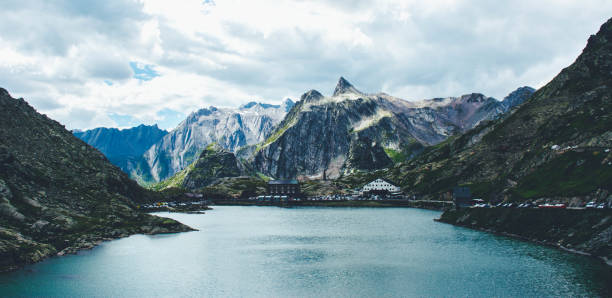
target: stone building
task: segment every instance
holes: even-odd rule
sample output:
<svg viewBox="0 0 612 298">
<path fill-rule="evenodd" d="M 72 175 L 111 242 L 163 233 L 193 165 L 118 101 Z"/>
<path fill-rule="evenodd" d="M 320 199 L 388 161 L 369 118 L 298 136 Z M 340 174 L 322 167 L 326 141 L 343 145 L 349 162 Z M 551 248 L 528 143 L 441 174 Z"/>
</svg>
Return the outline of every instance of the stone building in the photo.
<svg viewBox="0 0 612 298">
<path fill-rule="evenodd" d="M 300 186 L 298 180 L 270 180 L 267 185 L 268 189 L 268 194 L 273 195 L 284 195 L 295 196 L 300 194 Z"/>
</svg>

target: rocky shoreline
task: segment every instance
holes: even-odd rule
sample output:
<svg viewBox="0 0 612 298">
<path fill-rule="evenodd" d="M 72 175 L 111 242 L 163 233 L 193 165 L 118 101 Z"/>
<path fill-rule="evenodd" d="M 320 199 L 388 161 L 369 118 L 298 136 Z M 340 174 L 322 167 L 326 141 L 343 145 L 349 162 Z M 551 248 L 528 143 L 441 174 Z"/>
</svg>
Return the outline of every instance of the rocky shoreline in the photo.
<svg viewBox="0 0 612 298">
<path fill-rule="evenodd" d="M 449 208 L 453 203 L 449 201 L 421 201 L 399 200 L 376 200 L 360 201 L 356 200 L 350 201 L 302 201 L 280 202 L 265 202 L 241 200 L 218 200 L 213 203 L 214 205 L 235 206 L 268 206 L 291 207 L 309 206 L 314 207 L 373 207 L 378 208 L 397 207 L 416 208 L 441 211 Z"/>
<path fill-rule="evenodd" d="M 39 113 L 23 99 L 15 99 L 4 89 L 0 88 L 0 192 L 0 272 L 15 270 L 25 265 L 35 263 L 52 256 L 73 253 L 81 249 L 89 249 L 106 240 L 119 238 L 135 234 L 156 234 L 189 231 L 194 230 L 172 219 L 152 216 L 138 210 L 136 206 L 158 199 L 160 195 L 144 189 L 108 160 L 102 153 L 78 139 L 61 124 Z"/>
<path fill-rule="evenodd" d="M 607 265 L 612 266 L 612 212 L 608 210 L 582 210 L 560 209 L 520 209 L 498 208 L 468 208 L 464 209 L 454 209 L 445 211 L 436 221 L 455 225 L 514 238 L 539 244 L 554 247 L 572 253 L 599 258 Z"/>
<path fill-rule="evenodd" d="M 55 256 L 62 256 L 70 254 L 75 254 L 82 250 L 91 249 L 99 245 L 103 242 L 122 238 L 137 234 L 144 234 L 149 235 L 195 231 L 196 230 L 172 219 L 145 214 L 141 214 L 142 222 L 129 222 L 117 227 L 96 227 L 85 232 L 58 236 L 63 239 L 60 245 L 47 243 L 49 241 L 34 240 L 30 237 L 24 235 L 17 231 L 5 228 L 0 228 L 0 250 L 4 258 L 0 262 L 0 272 L 8 272 L 17 270 L 27 265 L 33 264 Z"/>
</svg>

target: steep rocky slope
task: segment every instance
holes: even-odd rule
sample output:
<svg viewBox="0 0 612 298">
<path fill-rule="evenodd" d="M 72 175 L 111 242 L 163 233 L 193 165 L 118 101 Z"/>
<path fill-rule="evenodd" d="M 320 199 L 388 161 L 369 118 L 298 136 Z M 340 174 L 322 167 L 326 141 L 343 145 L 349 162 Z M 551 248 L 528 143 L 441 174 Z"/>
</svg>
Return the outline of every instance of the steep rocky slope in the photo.
<svg viewBox="0 0 612 298">
<path fill-rule="evenodd" d="M 152 189 L 161 190 L 174 187 L 189 190 L 197 190 L 209 185 L 221 178 L 232 177 L 237 177 L 246 172 L 244 166 L 239 162 L 234 154 L 215 143 L 211 143 L 201 153 L 199 157 L 191 164 L 170 178 L 154 185 Z"/>
<path fill-rule="evenodd" d="M 243 198 L 266 194 L 266 178 L 259 175 L 252 170 L 249 165 L 239 161 L 233 153 L 221 147 L 220 145 L 214 143 L 209 145 L 200 155 L 197 160 L 170 178 L 155 184 L 151 186 L 152 189 L 164 192 L 176 192 L 181 193 L 186 191 L 202 193 L 209 199 L 225 199 L 242 197 Z"/>
<path fill-rule="evenodd" d="M 102 127 L 84 131 L 73 131 L 73 134 L 90 145 L 101 151 L 111 162 L 133 177 L 139 177 L 147 173 L 138 173 L 139 169 L 143 168 L 145 161 L 143 155 L 151 146 L 161 140 L 168 132 L 158 128 L 156 124 L 151 126 L 143 125 L 127 129 L 107 128 Z"/>
<path fill-rule="evenodd" d="M 343 78 L 340 78 L 332 96 L 327 98 L 314 89 L 305 93 L 268 138 L 254 149 L 252 161 L 255 168 L 259 171 L 276 178 L 310 177 L 315 178 L 334 178 L 360 170 L 371 170 L 389 167 L 395 162 L 404 161 L 417 155 L 427 146 L 440 143 L 450 136 L 466 131 L 486 120 L 495 119 L 521 100 L 501 102 L 481 94 L 470 94 L 459 97 L 439 98 L 414 102 L 410 102 L 381 93 L 375 94 L 366 94 L 358 90 Z M 529 88 L 524 88 L 522 92 L 516 92 L 517 97 L 530 95 Z"/>
<path fill-rule="evenodd" d="M 274 105 L 251 102 L 236 109 L 210 107 L 191 114 L 173 130 L 150 148 L 144 155 L 147 164 L 140 170 L 143 181 L 160 181 L 170 177 L 192 163 L 198 155 L 208 144 L 216 143 L 224 148 L 234 152 L 244 146 L 255 144 L 264 140 L 272 130 L 276 124 L 280 122 L 294 103 L 289 98 L 280 105 Z"/>
<path fill-rule="evenodd" d="M 406 192 L 433 198 L 445 198 L 452 187 L 458 185 L 470 186 L 474 194 L 490 201 L 513 200 L 561 200 L 572 204 L 594 199 L 599 201 L 612 200 L 612 89 L 612 20 L 608 20 L 596 35 L 591 36 L 585 49 L 572 65 L 562 70 L 552 81 L 532 95 L 529 100 L 505 118 L 484 123 L 467 133 L 430 148 L 417 158 L 377 174 L 398 180 Z"/>
<path fill-rule="evenodd" d="M 186 231 L 191 229 L 173 220 L 148 215 L 136 211 L 138 202 L 153 199 L 153 194 L 139 186 L 118 168 L 110 163 L 100 152 L 74 136 L 60 124 L 38 113 L 22 99 L 13 99 L 5 89 L 0 89 L 0 272 L 13 269 L 24 264 L 35 262 L 53 254 L 63 254 L 79 248 L 89 248 L 99 241 L 138 233 L 156 233 Z"/>
</svg>

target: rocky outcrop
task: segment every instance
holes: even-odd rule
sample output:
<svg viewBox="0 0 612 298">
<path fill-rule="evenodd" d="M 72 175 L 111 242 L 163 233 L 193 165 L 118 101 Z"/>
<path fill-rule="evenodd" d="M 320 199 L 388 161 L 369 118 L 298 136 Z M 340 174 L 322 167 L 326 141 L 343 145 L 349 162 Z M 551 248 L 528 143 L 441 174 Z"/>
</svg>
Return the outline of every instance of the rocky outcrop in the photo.
<svg viewBox="0 0 612 298">
<path fill-rule="evenodd" d="M 322 178 L 324 173 L 327 178 L 334 178 L 360 170 L 371 170 L 384 168 L 391 165 L 390 161 L 404 161 L 418 155 L 426 146 L 438 144 L 450 136 L 469 130 L 483 121 L 495 119 L 506 111 L 502 102 L 480 94 L 471 94 L 462 96 L 411 102 L 396 98 L 383 93 L 375 94 L 366 94 L 358 90 L 341 76 L 331 97 L 326 97 L 314 89 L 306 92 L 266 140 L 259 144 L 254 151 L 252 161 L 255 169 L 276 178 L 292 178 L 299 177 Z M 366 138 L 370 144 L 363 145 Z"/>
<path fill-rule="evenodd" d="M 142 188 L 117 167 L 111 164 L 100 152 L 74 136 L 60 124 L 37 112 L 22 99 L 13 99 L 5 89 L 0 89 L 0 271 L 11 270 L 25 264 L 32 263 L 54 254 L 92 246 L 101 241 L 137 233 L 155 233 L 185 231 L 192 229 L 173 220 L 148 215 L 137 211 L 138 203 L 156 199 L 154 194 Z"/>
<path fill-rule="evenodd" d="M 84 131 L 73 131 L 74 135 L 102 152 L 110 161 L 132 177 L 145 177 L 145 180 L 151 180 L 147 173 L 147 165 L 143 157 L 144 152 L 154 144 L 161 140 L 168 132 L 158 128 L 156 124 L 151 126 L 143 125 L 127 129 L 107 128 L 102 127 Z"/>
<path fill-rule="evenodd" d="M 237 160 L 234 154 L 226 150 L 215 144 L 208 146 L 201 154 L 194 164 L 189 167 L 189 171 L 183 180 L 182 187 L 188 189 L 198 189 L 210 185 L 219 178 L 232 177 L 236 177 L 241 175 L 241 171 Z"/>
<path fill-rule="evenodd" d="M 252 102 L 235 109 L 210 107 L 196 111 L 190 115 L 174 129 L 146 151 L 144 157 L 146 164 L 141 171 L 142 173 L 141 180 L 149 182 L 161 181 L 172 176 L 192 163 L 207 145 L 215 143 L 228 150 L 234 152 L 245 146 L 252 145 L 265 140 L 276 124 L 280 122 L 294 103 L 289 98 L 280 105 L 274 105 Z"/>
<path fill-rule="evenodd" d="M 526 208 L 522 209 L 506 208 L 469 208 L 456 210 L 447 210 L 441 216 L 439 221 L 514 237 L 534 242 L 553 246 L 577 253 L 586 254 L 601 258 L 608 264 L 612 266 L 612 214 L 606 210 L 577 210 L 555 209 L 534 209 Z"/>
<path fill-rule="evenodd" d="M 207 146 L 193 163 L 170 178 L 155 184 L 150 187 L 155 190 L 163 190 L 173 188 L 193 191 L 200 190 L 205 187 L 216 184 L 224 178 L 233 178 L 235 177 L 248 178 L 247 176 L 253 176 L 254 179 L 256 175 L 249 175 L 252 171 L 236 158 L 235 154 L 227 150 L 215 143 Z"/>
<path fill-rule="evenodd" d="M 378 168 L 391 166 L 393 162 L 385 152 L 382 146 L 366 137 L 363 137 L 359 139 L 352 141 L 350 147 L 347 162 L 347 166 L 352 169 L 365 170 L 373 170 Z"/>
<path fill-rule="evenodd" d="M 364 95 L 363 93 L 358 90 L 350 83 L 343 77 L 340 77 L 340 78 L 334 90 L 333 95 L 334 96 L 338 96 L 344 94 L 359 94 Z"/>
</svg>

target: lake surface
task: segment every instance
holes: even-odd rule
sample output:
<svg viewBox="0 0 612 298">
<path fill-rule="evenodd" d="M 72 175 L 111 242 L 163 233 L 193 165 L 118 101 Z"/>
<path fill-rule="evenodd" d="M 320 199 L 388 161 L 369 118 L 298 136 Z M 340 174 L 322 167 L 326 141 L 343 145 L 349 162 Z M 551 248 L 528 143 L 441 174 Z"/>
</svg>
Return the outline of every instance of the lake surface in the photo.
<svg viewBox="0 0 612 298">
<path fill-rule="evenodd" d="M 54 258 L 13 273 L 0 275 L 0 296 L 268 296 L 344 297 L 349 296 L 461 296 L 482 297 L 501 296 L 514 297 L 537 296 L 611 296 L 612 276 L 610 269 L 596 260 L 507 238 L 435 222 L 440 212 L 407 208 L 295 208 L 219 206 L 203 215 L 164 213 L 158 215 L 173 218 L 200 230 L 196 232 L 152 236 L 138 235 L 105 243 L 97 248 L 74 255 Z"/>
</svg>

